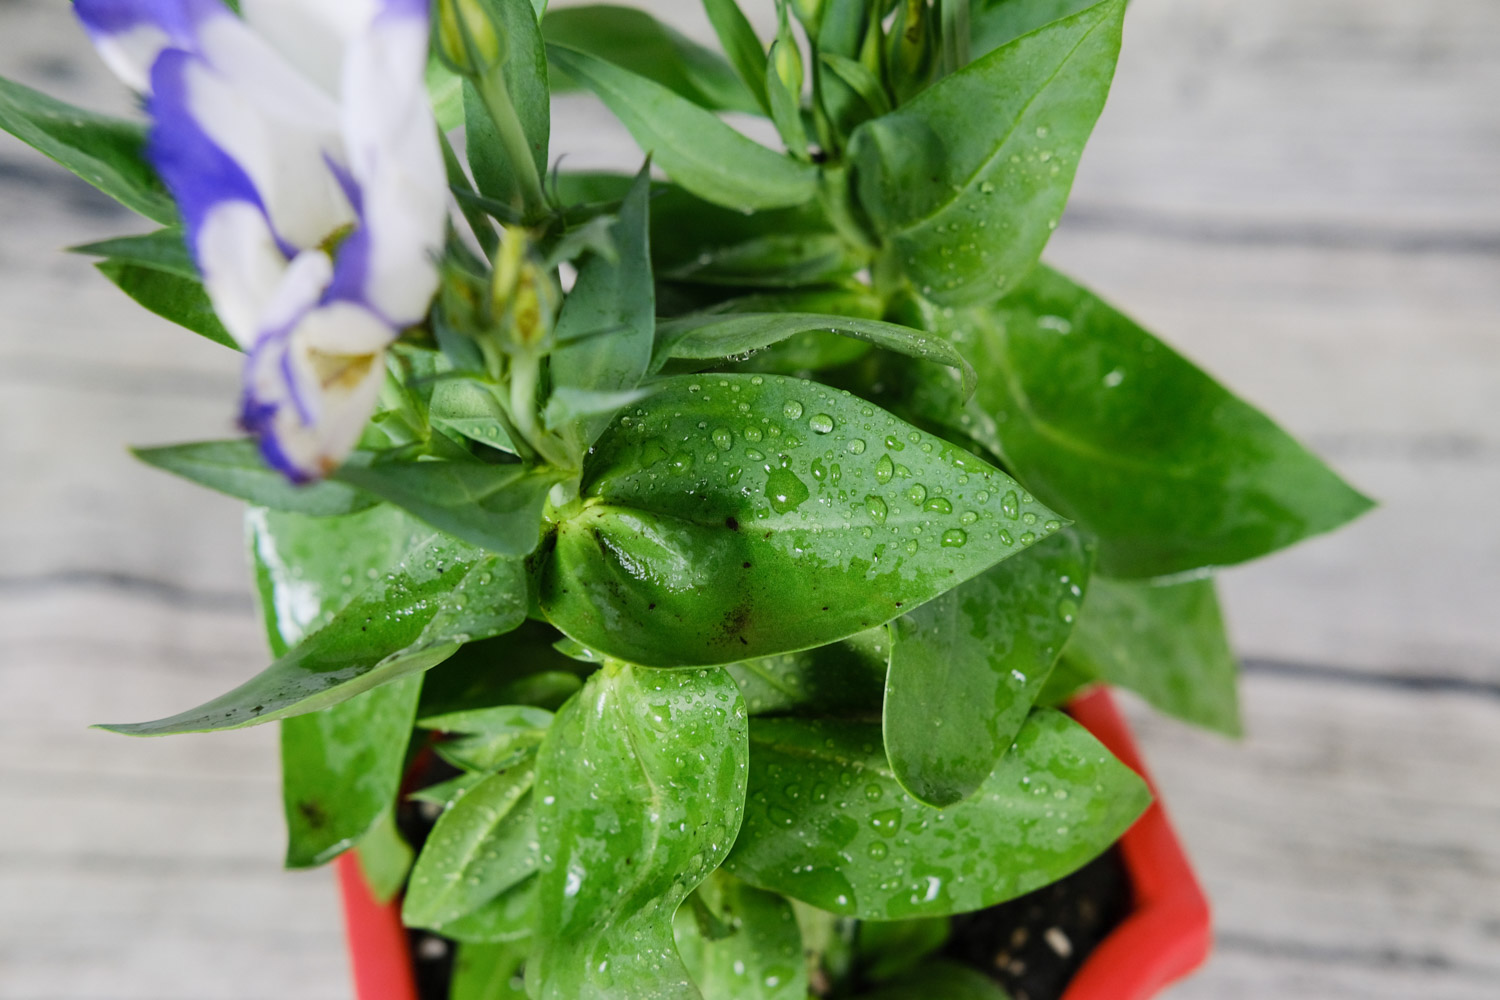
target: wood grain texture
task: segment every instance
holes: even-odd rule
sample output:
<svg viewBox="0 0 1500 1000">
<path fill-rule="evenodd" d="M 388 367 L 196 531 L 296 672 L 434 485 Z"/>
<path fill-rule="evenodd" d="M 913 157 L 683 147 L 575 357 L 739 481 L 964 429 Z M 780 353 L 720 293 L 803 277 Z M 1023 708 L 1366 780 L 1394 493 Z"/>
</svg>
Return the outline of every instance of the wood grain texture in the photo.
<svg viewBox="0 0 1500 1000">
<path fill-rule="evenodd" d="M 1171 1000 L 1481 999 L 1495 996 L 1500 970 L 1500 634 L 1492 606 L 1500 589 L 1500 337 L 1500 7 L 1489 0 L 1135 0 L 1117 83 L 1050 256 L 1310 441 L 1384 506 L 1349 530 L 1224 576 L 1228 617 L 1246 661 L 1247 741 L 1232 745 L 1131 707 L 1149 758 L 1215 902 L 1220 944 L 1205 971 L 1169 993 Z M 231 425 L 237 358 L 134 309 L 65 246 L 142 227 L 46 161 L 1 136 L 0 143 L 0 787 L 0 997 L 22 1000 L 348 998 L 336 903 L 326 875 L 279 872 L 282 845 L 273 730 L 136 742 L 86 729 L 90 722 L 157 716 L 215 694 L 260 668 L 264 656 L 245 577 L 237 505 L 133 464 L 123 447 L 220 435 Z M 0 0 L 0 72 L 97 108 L 129 111 L 56 0 Z M 573 166 L 633 167 L 639 154 L 590 99 L 560 100 L 555 148 Z M 691 35 L 709 37 L 696 3 L 657 1 Z"/>
</svg>

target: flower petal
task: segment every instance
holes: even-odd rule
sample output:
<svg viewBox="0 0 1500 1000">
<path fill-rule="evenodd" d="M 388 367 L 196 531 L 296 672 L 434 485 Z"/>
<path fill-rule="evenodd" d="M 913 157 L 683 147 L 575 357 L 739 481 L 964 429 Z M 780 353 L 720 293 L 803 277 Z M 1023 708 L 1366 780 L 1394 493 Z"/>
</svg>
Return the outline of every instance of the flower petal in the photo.
<svg viewBox="0 0 1500 1000">
<path fill-rule="evenodd" d="M 192 51 L 196 49 L 198 31 L 201 24 L 213 17 L 233 17 L 220 0 L 75 0 L 74 9 L 104 61 L 128 86 L 140 93 L 150 93 L 152 67 L 163 50 L 169 47 Z"/>
<path fill-rule="evenodd" d="M 436 261 L 442 247 L 448 212 L 446 181 L 435 121 L 427 97 L 424 78 L 428 48 L 426 8 L 392 1 L 350 48 L 343 83 L 343 132 L 350 176 L 360 191 L 361 227 L 341 250 L 335 287 L 341 297 L 367 303 L 399 326 L 418 322 L 425 313 L 438 283 Z"/>
<path fill-rule="evenodd" d="M 380 9 L 379 0 L 241 0 L 241 10 L 247 24 L 268 41 L 291 65 L 331 96 L 337 95 L 342 75 L 345 52 L 352 40 L 365 30 Z"/>
</svg>

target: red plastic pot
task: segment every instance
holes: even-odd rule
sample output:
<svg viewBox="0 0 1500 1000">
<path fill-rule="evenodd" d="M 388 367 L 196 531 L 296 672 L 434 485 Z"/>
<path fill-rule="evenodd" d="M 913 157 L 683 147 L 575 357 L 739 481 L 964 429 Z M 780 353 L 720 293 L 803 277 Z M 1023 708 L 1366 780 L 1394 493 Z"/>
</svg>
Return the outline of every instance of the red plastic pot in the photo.
<svg viewBox="0 0 1500 1000">
<path fill-rule="evenodd" d="M 1206 959 L 1211 943 L 1209 904 L 1158 798 L 1123 836 L 1119 846 L 1133 889 L 1133 909 L 1117 928 L 1091 953 L 1066 990 L 1062 1000 L 1148 1000 L 1166 986 L 1190 973 Z M 398 903 L 381 904 L 372 896 L 352 851 L 337 859 L 336 870 L 342 898 L 357 1000 L 418 1000 L 413 967 Z M 1119 758 L 1152 784 L 1130 732 L 1107 690 L 1100 688 L 1073 701 L 1067 711 Z"/>
</svg>

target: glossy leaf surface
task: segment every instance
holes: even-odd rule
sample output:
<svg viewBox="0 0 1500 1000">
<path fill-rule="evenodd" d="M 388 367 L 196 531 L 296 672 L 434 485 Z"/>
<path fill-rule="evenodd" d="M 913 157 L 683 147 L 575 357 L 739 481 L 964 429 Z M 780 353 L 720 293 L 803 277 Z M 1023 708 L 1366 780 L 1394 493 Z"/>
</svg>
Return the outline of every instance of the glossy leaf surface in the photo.
<svg viewBox="0 0 1500 1000">
<path fill-rule="evenodd" d="M 521 973 L 528 949 L 525 945 L 512 943 L 490 944 L 467 943 L 459 946 L 455 960 L 448 1000 L 527 1000 Z"/>
<path fill-rule="evenodd" d="M 393 801 L 372 827 L 360 838 L 357 858 L 360 870 L 370 888 L 372 895 L 381 903 L 388 903 L 403 891 L 414 859 L 414 852 L 402 835 L 395 821 L 395 804 Z"/>
<path fill-rule="evenodd" d="M 1023 726 L 1013 746 L 973 798 L 936 810 L 913 799 L 898 785 L 882 750 L 878 724 L 829 720 L 757 719 L 751 725 L 751 774 L 744 825 L 725 868 L 749 882 L 842 915 L 877 920 L 946 915 L 982 908 L 1024 893 L 1070 873 L 1108 847 L 1144 809 L 1150 797 L 1142 780 L 1107 752 L 1086 730 L 1059 713 L 1040 709 Z"/>
<path fill-rule="evenodd" d="M 84 255 L 110 259 L 166 272 L 197 281 L 200 276 L 185 242 L 184 234 L 180 228 L 171 227 L 144 234 L 114 238 L 73 247 L 70 252 Z"/>
<path fill-rule="evenodd" d="M 712 110 L 760 113 L 763 107 L 745 87 L 728 62 L 717 53 L 702 46 L 643 11 L 625 6 L 599 4 L 550 10 L 541 23 L 545 40 L 596 56 L 653 81 L 698 105 Z M 551 81 L 554 93 L 576 86 L 564 75 L 554 72 Z"/>
<path fill-rule="evenodd" d="M 440 930 L 448 923 L 473 912 L 533 874 L 537 865 L 535 821 L 531 798 L 534 772 L 527 763 L 490 776 L 464 793 L 438 819 L 414 866 L 401 912 L 404 924 Z"/>
<path fill-rule="evenodd" d="M 1227 639 L 1213 580 L 1202 579 L 1168 585 L 1100 579 L 1090 590 L 1076 630 L 1066 649 L 1073 667 L 1106 682 L 1132 690 L 1169 715 L 1234 737 L 1242 734 L 1237 688 L 1238 666 Z"/>
<path fill-rule="evenodd" d="M 12 81 L 0 77 L 0 127 L 127 207 L 157 222 L 168 223 L 177 217 L 172 199 L 145 158 L 146 126 L 74 107 Z"/>
<path fill-rule="evenodd" d="M 825 331 L 854 338 L 903 355 L 952 367 L 961 372 L 965 398 L 973 393 L 976 383 L 975 371 L 950 342 L 896 324 L 835 315 L 781 312 L 760 313 L 707 314 L 680 318 L 663 323 L 658 332 L 657 358 L 710 359 L 758 351 L 802 333 Z"/>
<path fill-rule="evenodd" d="M 770 112 L 766 98 L 766 72 L 765 49 L 736 0 L 703 0 L 703 7 L 725 53 L 747 89 L 761 105 L 762 110 Z"/>
<path fill-rule="evenodd" d="M 267 466 L 256 443 L 250 439 L 195 443 L 163 447 L 132 449 L 134 455 L 148 464 L 254 505 L 317 517 L 341 515 L 367 509 L 378 503 L 378 499 L 365 491 L 339 482 L 322 481 L 306 485 L 289 483 L 283 474 Z"/>
<path fill-rule="evenodd" d="M 197 708 L 152 722 L 103 727 L 131 735 L 156 735 L 237 728 L 325 708 L 400 677 L 425 670 L 447 658 L 463 643 L 509 632 L 524 620 L 528 599 L 520 563 L 476 549 L 380 506 L 353 518 L 368 518 L 368 530 L 389 532 L 402 554 L 368 576 L 349 604 L 260 674 L 236 689 Z M 355 585 L 356 556 L 365 540 L 351 541 L 320 528 L 283 548 L 278 528 L 283 519 L 298 517 L 256 510 L 250 516 L 253 551 L 271 573 L 293 575 L 310 561 L 350 561 L 347 588 Z M 296 604 L 315 607 L 315 593 L 290 589 Z"/>
<path fill-rule="evenodd" d="M 1022 288 L 995 306 L 962 314 L 952 321 L 952 338 L 980 371 L 981 385 L 975 400 L 995 418 L 1006 464 L 1036 495 L 1100 539 L 1100 570 L 1117 577 L 1162 576 L 1249 560 L 1343 524 L 1369 509 L 1372 504 L 1266 417 L 1118 311 L 1054 271 L 1039 266 Z"/>
<path fill-rule="evenodd" d="M 584 53 L 556 46 L 547 47 L 553 63 L 596 93 L 634 136 L 638 144 L 668 176 L 688 190 L 716 204 L 746 211 L 803 204 L 816 194 L 816 170 L 810 165 L 798 162 L 754 142 L 717 118 L 714 114 L 654 82 Z"/>
<path fill-rule="evenodd" d="M 883 717 L 884 742 L 895 777 L 912 796 L 934 806 L 949 806 L 978 790 L 1013 741 L 1074 625 L 1087 583 L 1093 554 L 1074 532 L 1057 533 L 892 622 L 890 667 L 886 684 Z"/>
<path fill-rule="evenodd" d="M 672 918 L 685 897 L 722 862 L 738 829 L 744 801 L 748 749 L 744 704 L 732 680 L 722 669 L 663 671 L 612 664 L 596 674 L 558 716 L 538 757 L 536 794 L 541 861 L 536 949 L 526 971 L 537 1000 L 571 1000 L 588 995 L 624 998 L 699 998 L 673 942 Z"/>
<path fill-rule="evenodd" d="M 359 842 L 390 811 L 398 791 L 421 683 L 414 675 L 365 692 L 330 708 L 283 720 L 280 739 L 283 768 L 283 801 L 289 836 L 286 866 L 293 869 L 321 865 Z"/>
<path fill-rule="evenodd" d="M 849 394 L 790 377 L 725 374 L 668 378 L 659 393 L 621 417 L 600 440 L 583 473 L 583 505 L 562 520 L 542 554 L 538 600 L 549 622 L 583 644 L 631 662 L 665 666 L 722 663 L 823 645 L 888 621 L 1060 528 L 1062 523 L 1000 471 L 937 438 L 924 434 Z"/>
<path fill-rule="evenodd" d="M 950 306 L 987 300 L 1014 286 L 1038 258 L 1062 212 L 1082 150 L 1107 96 L 1119 47 L 1124 0 L 1107 0 L 1012 42 L 938 82 L 891 114 L 864 124 L 852 136 L 849 153 L 859 199 L 887 249 L 913 283 L 931 299 Z"/>
<path fill-rule="evenodd" d="M 429 525 L 467 543 L 504 556 L 526 556 L 536 547 L 540 536 L 540 517 L 548 492 L 558 477 L 545 471 L 531 471 L 519 464 L 494 465 L 477 462 L 381 462 L 364 460 L 357 454 L 334 474 L 336 479 L 393 503 Z"/>
<path fill-rule="evenodd" d="M 390 823 L 420 688 L 418 678 L 406 678 L 322 711 L 283 721 L 280 735 L 283 803 L 288 832 L 287 865 L 293 869 L 321 864 Z M 251 547 L 255 574 L 270 650 L 278 658 L 345 607 L 358 591 L 352 580 L 382 569 L 400 555 L 402 517 L 387 509 L 360 516 L 322 519 L 265 513 L 257 526 L 262 544 Z M 392 828 L 387 830 L 385 855 L 395 851 L 400 858 L 382 857 L 378 842 L 368 859 L 376 872 L 400 861 L 402 878 L 411 855 Z M 294 565 L 270 557 L 276 553 L 301 553 Z"/>
<path fill-rule="evenodd" d="M 807 1000 L 808 978 L 801 933 L 791 904 L 784 898 L 718 873 L 698 888 L 694 902 L 706 910 L 721 936 L 705 933 L 697 906 L 685 905 L 678 910 L 674 925 L 676 944 L 693 980 L 705 1000 Z"/>
</svg>

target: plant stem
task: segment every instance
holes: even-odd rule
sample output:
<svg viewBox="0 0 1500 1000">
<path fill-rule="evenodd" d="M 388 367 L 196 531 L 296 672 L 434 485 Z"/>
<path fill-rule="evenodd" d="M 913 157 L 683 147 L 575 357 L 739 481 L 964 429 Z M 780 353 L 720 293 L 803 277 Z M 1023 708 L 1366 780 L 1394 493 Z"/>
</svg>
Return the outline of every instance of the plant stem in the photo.
<svg viewBox="0 0 1500 1000">
<path fill-rule="evenodd" d="M 523 216 L 529 220 L 536 218 L 545 208 L 546 200 L 529 142 L 513 105 L 500 67 L 495 67 L 476 81 L 476 87 L 496 128 L 508 158 L 521 195 Z"/>
</svg>

